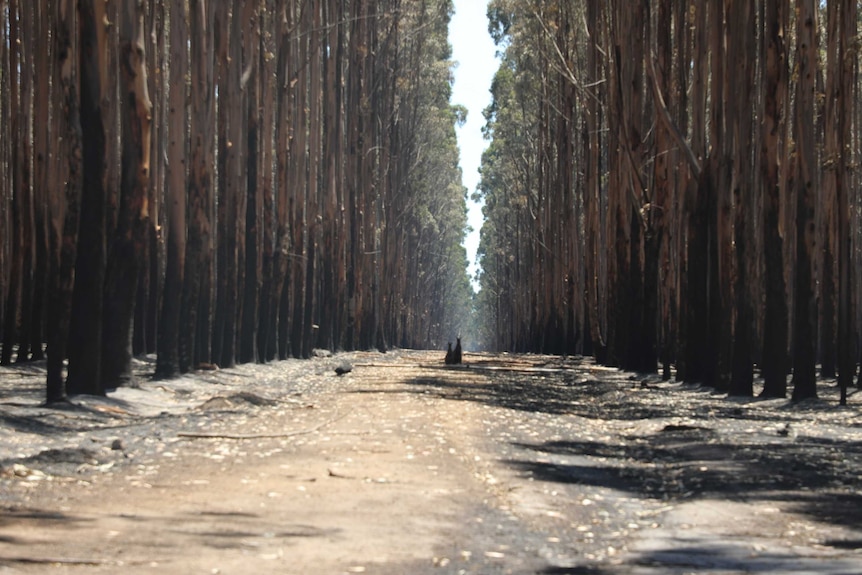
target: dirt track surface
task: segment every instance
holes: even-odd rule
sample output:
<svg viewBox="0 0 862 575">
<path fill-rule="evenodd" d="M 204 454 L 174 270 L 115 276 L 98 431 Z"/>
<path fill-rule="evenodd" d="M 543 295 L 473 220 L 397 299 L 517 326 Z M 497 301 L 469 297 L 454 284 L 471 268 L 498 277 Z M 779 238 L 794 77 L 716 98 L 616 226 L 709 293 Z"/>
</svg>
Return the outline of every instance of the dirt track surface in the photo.
<svg viewBox="0 0 862 575">
<path fill-rule="evenodd" d="M 43 365 L 0 368 L 0 574 L 58 573 L 223 574 L 489 574 L 862 573 L 862 420 L 856 395 L 848 408 L 837 408 L 832 382 L 822 384 L 821 400 L 792 407 L 787 401 L 734 400 L 704 390 L 599 367 L 579 358 L 466 355 L 464 367 L 442 366 L 442 353 L 397 351 L 384 354 L 362 353 L 195 373 L 174 381 L 149 381 L 152 363 L 140 362 L 141 383 L 101 398 L 79 397 L 61 410 L 41 407 Z M 350 364 L 352 372 L 337 377 L 334 367 Z"/>
</svg>

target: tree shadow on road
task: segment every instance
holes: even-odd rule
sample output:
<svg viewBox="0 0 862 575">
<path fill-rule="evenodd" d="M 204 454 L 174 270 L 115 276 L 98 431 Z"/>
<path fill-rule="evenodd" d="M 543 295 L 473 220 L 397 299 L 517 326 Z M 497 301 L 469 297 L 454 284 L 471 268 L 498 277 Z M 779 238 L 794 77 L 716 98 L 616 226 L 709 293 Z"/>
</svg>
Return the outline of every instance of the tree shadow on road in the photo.
<svg viewBox="0 0 862 575">
<path fill-rule="evenodd" d="M 409 381 L 409 387 L 419 393 L 431 393 L 445 399 L 474 402 L 519 411 L 584 418 L 613 441 L 601 442 L 578 437 L 535 443 L 513 443 L 523 453 L 537 453 L 535 457 L 512 458 L 505 463 L 537 480 L 611 488 L 657 500 L 692 500 L 700 498 L 782 501 L 792 510 L 824 523 L 862 530 L 860 476 L 862 472 L 862 443 L 856 434 L 842 434 L 838 421 L 858 425 L 858 410 L 843 411 L 821 400 L 793 406 L 786 400 L 759 400 L 755 398 L 728 398 L 705 388 L 660 382 L 652 378 L 611 370 L 594 373 L 589 366 L 577 364 L 550 372 L 531 373 L 528 369 L 486 372 L 471 368 L 444 371 L 439 377 L 418 377 Z M 836 418 L 832 431 L 826 431 L 816 422 Z M 638 429 L 628 435 L 614 430 Z M 560 455 L 550 462 L 547 454 Z"/>
<path fill-rule="evenodd" d="M 535 373 L 524 370 L 498 370 L 490 371 L 472 367 L 458 369 L 442 368 L 440 377 L 414 377 L 407 382 L 409 387 L 419 393 L 433 393 L 442 398 L 474 402 L 527 412 L 560 415 L 573 415 L 593 419 L 627 421 L 685 416 L 765 421 L 785 421 L 784 415 L 775 409 L 778 401 L 784 409 L 789 409 L 787 401 L 773 400 L 765 402 L 756 398 L 726 398 L 710 388 L 672 383 L 663 383 L 654 378 L 646 378 L 640 375 L 617 372 L 601 377 L 591 377 L 588 370 L 578 367 Z M 757 409 L 760 405 L 769 403 L 770 409 Z M 706 397 L 708 402 L 691 401 Z"/>
<path fill-rule="evenodd" d="M 708 430 L 693 429 L 684 431 L 662 431 L 629 443 L 611 445 L 587 441 L 552 441 L 534 444 L 515 444 L 523 450 L 546 454 L 563 455 L 565 463 L 554 463 L 532 458 L 510 460 L 505 462 L 537 480 L 611 488 L 658 500 L 688 500 L 698 498 L 719 498 L 741 500 L 753 498 L 788 502 L 797 511 L 825 522 L 862 530 L 862 516 L 857 511 L 862 505 L 862 493 L 857 492 L 859 463 L 862 459 L 862 443 L 825 440 L 821 438 L 799 437 L 785 443 L 735 443 L 717 438 Z"/>
</svg>

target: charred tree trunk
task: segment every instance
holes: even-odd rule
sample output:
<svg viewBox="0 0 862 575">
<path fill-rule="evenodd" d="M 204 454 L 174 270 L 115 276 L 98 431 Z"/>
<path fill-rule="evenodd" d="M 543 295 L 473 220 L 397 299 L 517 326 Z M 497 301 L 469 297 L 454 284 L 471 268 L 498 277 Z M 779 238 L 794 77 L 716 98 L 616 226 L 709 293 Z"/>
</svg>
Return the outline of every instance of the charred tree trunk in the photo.
<svg viewBox="0 0 862 575">
<path fill-rule="evenodd" d="M 686 382 L 707 381 L 710 363 L 709 334 L 711 330 L 708 293 L 709 248 L 708 231 L 710 186 L 711 176 L 707 159 L 706 123 L 709 65 L 709 47 L 707 31 L 707 2 L 697 1 L 694 5 L 694 49 L 692 99 L 692 148 L 705 167 L 695 180 L 691 180 L 685 192 L 684 209 L 686 242 L 685 263 L 686 267 L 682 283 L 682 319 L 686 336 L 683 340 L 684 372 L 682 380 Z"/>
<path fill-rule="evenodd" d="M 765 261 L 765 310 L 761 368 L 764 384 L 761 396 L 766 397 L 785 397 L 787 389 L 788 308 L 784 273 L 784 240 L 781 233 L 781 161 L 784 156 L 785 115 L 788 77 L 784 24 L 786 20 L 786 3 L 782 0 L 764 0 L 763 67 L 762 101 L 764 106 L 760 164 L 762 172 L 764 213 L 762 226 Z"/>
<path fill-rule="evenodd" d="M 18 249 L 15 256 L 21 263 L 19 270 L 19 280 L 20 295 L 18 317 L 18 351 L 16 357 L 16 363 L 27 362 L 30 358 L 31 337 L 33 332 L 34 282 L 34 222 L 33 133 L 32 112 L 34 95 L 33 62 L 35 47 L 34 35 L 35 31 L 34 5 L 28 1 L 18 5 L 21 32 L 19 51 L 19 99 L 18 112 L 19 116 L 17 144 L 20 164 L 12 166 L 17 173 L 17 186 L 14 190 L 18 200 L 18 227 L 17 231 Z"/>
<path fill-rule="evenodd" d="M 262 4 L 260 43 L 258 53 L 260 73 L 259 77 L 261 94 L 261 168 L 259 176 L 262 202 L 262 214 L 260 234 L 260 280 L 261 288 L 258 305 L 257 361 L 266 362 L 275 359 L 277 346 L 275 315 L 277 308 L 273 299 L 275 291 L 275 253 L 277 249 L 276 191 L 277 187 L 275 171 L 280 167 L 274 166 L 273 158 L 277 157 L 280 165 L 283 160 L 283 149 L 279 148 L 276 156 L 276 131 L 275 120 L 280 103 L 277 98 L 276 84 L 278 40 L 278 17 L 275 0 L 265 0 Z"/>
<path fill-rule="evenodd" d="M 814 121 L 816 110 L 814 101 L 817 69 L 817 53 L 816 6 L 814 0 L 797 0 L 797 61 L 799 70 L 797 84 L 796 137 L 798 165 L 795 191 L 796 197 L 796 266 L 794 300 L 793 359 L 793 400 L 798 401 L 817 396 L 816 381 L 816 333 L 817 329 L 814 267 L 816 243 L 816 201 L 817 169 Z"/>
<path fill-rule="evenodd" d="M 50 179 L 54 174 L 54 166 L 49 165 L 52 151 L 49 147 L 52 141 L 50 114 L 50 78 L 52 67 L 52 56 L 53 46 L 51 42 L 37 40 L 34 47 L 34 70 L 35 74 L 33 115 L 34 119 L 34 171 L 33 192 L 34 206 L 33 233 L 34 243 L 33 304 L 31 317 L 30 350 L 32 360 L 44 359 L 46 296 L 48 277 L 48 196 L 51 185 Z M 35 38 L 40 39 L 50 37 L 53 15 L 49 6 L 45 3 L 36 3 L 35 8 L 36 29 Z"/>
<path fill-rule="evenodd" d="M 285 359 L 288 355 L 288 324 L 289 304 L 286 287 L 289 283 L 286 279 L 291 248 L 291 239 L 288 220 L 291 177 L 287 167 L 293 160 L 290 144 L 293 93 L 291 86 L 293 70 L 291 52 L 292 42 L 289 35 L 293 21 L 292 3 L 287 0 L 280 0 L 277 7 L 278 37 L 277 69 L 276 74 L 277 102 L 275 145 L 280 155 L 276 163 L 275 202 L 275 232 L 272 268 L 272 288 L 270 302 L 272 310 L 269 329 L 276 342 L 273 346 L 273 353 L 280 359 Z"/>
<path fill-rule="evenodd" d="M 106 79 L 106 16 L 104 3 L 93 0 L 81 0 L 79 7 L 81 101 L 80 114 L 82 133 L 83 164 L 82 168 L 83 186 L 72 314 L 71 319 L 67 392 L 72 393 L 104 394 L 102 370 L 103 289 L 107 259 L 106 246 L 107 193 L 106 186 L 106 134 L 102 108 L 102 101 Z"/>
<path fill-rule="evenodd" d="M 146 62 L 143 28 L 143 13 L 136 0 L 124 0 L 120 15 L 120 64 L 122 87 L 121 121 L 123 133 L 121 195 L 116 231 L 112 240 L 106 275 L 103 334 L 102 373 L 104 387 L 111 388 L 121 385 L 131 379 L 132 333 L 136 290 L 139 275 L 142 271 L 148 240 L 147 230 L 149 222 L 148 188 L 150 173 L 150 138 L 152 105 L 148 93 Z"/>
<path fill-rule="evenodd" d="M 851 167 L 855 165 L 852 142 L 853 136 L 852 126 L 857 104 L 854 88 L 857 84 L 858 52 L 856 48 L 858 3 L 852 0 L 841 0 L 835 12 L 840 16 L 839 44 L 836 61 L 835 73 L 840 73 L 840 92 L 836 95 L 837 105 L 836 121 L 838 132 L 838 155 L 836 169 L 836 196 L 838 212 L 838 327 L 838 383 L 841 390 L 841 405 L 847 404 L 847 389 L 851 384 L 856 371 L 855 359 L 858 334 L 854 320 L 858 303 L 853 296 L 855 280 L 853 270 L 850 210 L 853 181 Z"/>
<path fill-rule="evenodd" d="M 199 323 L 207 323 L 206 319 L 198 317 L 201 309 L 207 312 L 211 286 L 209 278 L 212 255 L 211 226 L 214 145 L 213 130 L 215 117 L 213 60 L 214 46 L 213 36 L 214 20 L 214 5 L 200 0 L 190 0 L 191 85 L 190 98 L 195 104 L 191 109 L 190 125 L 191 159 L 189 170 L 188 206 L 189 214 L 186 254 L 186 272 L 181 305 L 179 355 L 180 372 L 185 372 L 196 366 L 194 362 L 199 359 Z"/>
<path fill-rule="evenodd" d="M 78 51 L 76 13 L 73 0 L 59 0 L 56 4 L 54 39 L 57 64 L 54 69 L 54 89 L 52 93 L 54 104 L 53 122 L 58 136 L 55 162 L 56 182 L 66 182 L 49 191 L 50 224 L 49 229 L 49 279 L 47 329 L 47 367 L 46 400 L 50 403 L 64 400 L 66 392 L 63 377 L 63 365 L 66 355 L 73 292 L 82 178 L 80 160 L 83 154 L 79 111 L 77 65 Z"/>
<path fill-rule="evenodd" d="M 187 166 L 188 144 L 186 127 L 188 94 L 186 76 L 188 72 L 188 26 L 184 0 L 171 0 L 169 81 L 168 145 L 166 214 L 167 218 L 166 240 L 167 244 L 164 295 L 159 326 L 159 344 L 156 371 L 156 378 L 171 378 L 180 374 L 179 353 L 180 321 L 183 287 L 185 278 Z"/>
<path fill-rule="evenodd" d="M 587 4 L 587 23 L 590 40 L 587 47 L 587 70 L 593 90 L 587 96 L 584 108 L 585 116 L 584 122 L 586 130 L 584 142 L 588 149 L 586 167 L 586 186 L 583 203 L 587 216 L 586 244 L 585 248 L 586 306 L 587 313 L 585 319 L 595 359 L 602 364 L 606 358 L 606 333 L 601 303 L 605 294 L 601 264 L 603 257 L 602 243 L 603 228 L 600 224 L 601 203 L 602 194 L 600 182 L 603 174 L 602 159 L 602 140 L 601 133 L 602 119 L 600 102 L 604 100 L 600 80 L 602 73 L 602 67 L 599 61 L 600 53 L 601 24 L 604 1 L 600 0 L 589 0 Z"/>
<path fill-rule="evenodd" d="M 735 272 L 733 289 L 735 318 L 732 355 L 732 369 L 729 393 L 739 396 L 753 396 L 753 355 L 752 351 L 754 324 L 754 317 L 751 303 L 753 292 L 750 287 L 754 247 L 751 242 L 754 205 L 751 200 L 754 187 L 751 166 L 752 159 L 753 123 L 751 111 L 754 102 L 751 96 L 756 58 L 755 42 L 756 36 L 753 6 L 751 0 L 732 0 L 727 15 L 728 21 L 732 23 L 728 44 L 730 48 L 728 61 L 734 72 L 728 75 L 729 81 L 728 92 L 733 95 L 734 114 L 731 137 L 733 142 L 734 166 L 731 189 L 734 203 L 734 224 Z"/>
<path fill-rule="evenodd" d="M 14 347 L 18 344 L 19 326 L 21 317 L 20 306 L 21 282 L 20 276 L 23 265 L 22 197 L 21 184 L 22 177 L 21 170 L 26 159 L 22 158 L 21 147 L 14 143 L 9 150 L 9 163 L 11 175 L 8 181 L 10 188 L 11 227 L 12 232 L 9 236 L 11 246 L 8 289 L 4 303 L 5 313 L 3 332 L 3 348 L 0 357 L 0 365 L 11 365 Z M 25 115 L 20 112 L 20 102 L 19 75 L 21 43 L 19 25 L 17 24 L 19 0 L 10 0 L 8 9 L 9 19 L 9 35 L 8 62 L 3 62 L 9 72 L 9 139 L 17 142 L 20 136 L 22 119 Z"/>
<path fill-rule="evenodd" d="M 238 346 L 239 361 L 245 363 L 258 361 L 257 339 L 259 294 L 261 290 L 262 265 L 260 248 L 263 200 L 263 188 L 260 180 L 261 172 L 267 169 L 261 165 L 260 78 L 259 60 L 257 55 L 259 39 L 257 27 L 262 15 L 253 2 L 246 2 L 244 7 L 243 32 L 243 73 L 241 81 L 245 92 L 246 136 L 246 199 L 245 214 L 239 215 L 245 219 L 244 260 L 244 274 L 242 312 L 239 328 L 240 342 Z"/>
</svg>

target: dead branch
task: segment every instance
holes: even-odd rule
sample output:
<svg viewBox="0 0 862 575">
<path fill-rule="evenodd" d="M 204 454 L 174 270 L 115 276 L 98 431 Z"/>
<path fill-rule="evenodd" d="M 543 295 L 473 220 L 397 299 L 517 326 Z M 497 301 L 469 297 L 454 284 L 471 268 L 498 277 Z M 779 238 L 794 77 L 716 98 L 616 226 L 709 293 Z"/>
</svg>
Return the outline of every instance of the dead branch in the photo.
<svg viewBox="0 0 862 575">
<path fill-rule="evenodd" d="M 665 128 L 676 142 L 683 154 L 690 168 L 695 179 L 699 177 L 702 170 L 700 163 L 678 128 L 673 121 L 670 114 L 659 86 L 659 74 L 653 62 L 654 58 L 651 54 L 651 57 L 647 58 L 648 64 L 648 74 L 650 86 L 656 106 L 656 110 L 659 118 Z"/>
<path fill-rule="evenodd" d="M 7 563 L 13 563 L 37 565 L 55 565 L 78 566 L 118 566 L 120 562 L 113 560 L 91 559 L 61 558 L 17 556 L 9 557 L 0 556 L 0 564 Z M 124 561 L 123 565 L 142 565 L 148 562 L 138 561 Z"/>
</svg>

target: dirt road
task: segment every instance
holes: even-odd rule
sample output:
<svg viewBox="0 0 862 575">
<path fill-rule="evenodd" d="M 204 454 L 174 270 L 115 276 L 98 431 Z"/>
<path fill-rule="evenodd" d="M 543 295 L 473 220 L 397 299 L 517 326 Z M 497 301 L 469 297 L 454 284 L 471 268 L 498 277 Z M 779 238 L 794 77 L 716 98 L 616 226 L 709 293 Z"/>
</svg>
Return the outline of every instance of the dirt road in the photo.
<svg viewBox="0 0 862 575">
<path fill-rule="evenodd" d="M 121 389 L 104 399 L 75 397 L 75 405 L 58 411 L 40 407 L 41 367 L 0 369 L 0 573 L 282 574 L 713 573 L 862 573 L 862 418 L 857 404 L 844 410 L 824 401 L 791 407 L 786 401 L 731 400 L 706 391 L 601 368 L 583 360 L 533 356 L 467 356 L 463 367 L 443 367 L 441 353 L 395 351 L 384 355 L 362 353 L 198 373 L 171 382 L 142 381 L 137 388 Z M 337 377 L 334 367 L 350 364 L 352 372 Z M 138 367 L 144 376 L 153 366 L 143 361 Z"/>
</svg>

